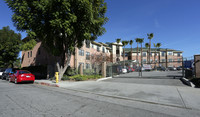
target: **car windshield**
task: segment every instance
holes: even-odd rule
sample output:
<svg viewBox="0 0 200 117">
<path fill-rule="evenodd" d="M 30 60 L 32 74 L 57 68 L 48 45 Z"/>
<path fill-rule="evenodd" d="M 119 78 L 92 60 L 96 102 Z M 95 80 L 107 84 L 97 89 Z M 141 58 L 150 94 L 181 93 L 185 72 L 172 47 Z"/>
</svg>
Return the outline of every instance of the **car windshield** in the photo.
<svg viewBox="0 0 200 117">
<path fill-rule="evenodd" d="M 9 69 L 6 69 L 5 73 L 10 73 L 11 71 L 10 67 Z"/>
<path fill-rule="evenodd" d="M 32 72 L 26 71 L 19 71 L 19 74 L 23 74 L 30 73 Z"/>
</svg>

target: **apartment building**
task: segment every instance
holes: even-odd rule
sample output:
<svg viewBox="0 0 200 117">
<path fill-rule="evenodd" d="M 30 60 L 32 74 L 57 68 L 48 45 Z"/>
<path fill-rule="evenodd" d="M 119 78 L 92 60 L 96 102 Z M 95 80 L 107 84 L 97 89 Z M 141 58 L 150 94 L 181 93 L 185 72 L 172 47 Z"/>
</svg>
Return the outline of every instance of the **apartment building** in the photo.
<svg viewBox="0 0 200 117">
<path fill-rule="evenodd" d="M 182 55 L 183 51 L 175 50 L 174 49 L 162 48 L 158 49 L 154 48 L 151 49 L 150 58 L 149 60 L 149 53 L 147 48 L 143 48 L 142 51 L 142 57 L 141 54 L 141 50 L 142 49 L 138 48 L 138 62 L 141 63 L 141 56 L 142 58 L 142 63 L 145 64 L 149 63 L 153 66 L 158 66 L 160 65 L 166 67 L 177 67 L 182 66 Z M 131 48 L 125 48 L 125 60 L 133 60 L 137 61 L 137 48 L 133 48 L 132 50 L 132 54 L 130 54 Z"/>
<path fill-rule="evenodd" d="M 109 43 L 111 42 L 104 43 L 92 41 L 93 42 L 85 41 L 83 47 L 79 48 L 75 48 L 75 53 L 71 56 L 70 63 L 70 67 L 74 68 L 78 68 L 80 64 L 83 64 L 84 69 L 90 69 L 95 67 L 95 65 L 100 65 L 103 61 L 115 63 L 121 61 L 123 61 L 123 48 L 122 43 L 115 43 L 117 42 Z M 160 65 L 167 67 L 175 67 L 182 66 L 182 51 L 171 49 L 166 49 L 162 48 L 158 49 L 152 48 L 151 50 L 150 63 L 148 60 L 148 53 L 149 53 L 147 48 L 143 48 L 142 53 L 142 60 L 143 64 L 151 63 L 152 67 Z M 35 47 L 31 50 L 26 51 L 22 51 L 22 58 L 21 67 L 44 65 L 51 66 L 50 68 L 55 68 L 55 60 L 59 58 L 57 58 L 47 52 L 45 48 L 43 47 L 41 42 L 38 42 Z M 139 47 L 138 51 L 138 57 L 137 54 L 137 48 L 133 48 L 131 54 L 131 48 L 125 48 L 125 61 L 127 60 L 135 62 L 137 62 L 141 63 L 141 51 Z"/>
<path fill-rule="evenodd" d="M 82 48 L 75 48 L 75 53 L 71 55 L 70 63 L 70 67 L 74 68 L 78 68 L 78 66 L 83 63 L 84 69 L 88 69 L 94 67 L 94 65 L 97 65 L 104 61 L 110 62 L 110 54 L 111 48 L 106 44 L 102 43 L 98 43 L 93 41 L 94 42 L 85 42 Z M 45 65 L 53 67 L 55 67 L 56 62 L 55 64 L 56 59 L 59 59 L 59 57 L 55 57 L 52 55 L 43 47 L 41 42 L 38 42 L 32 50 L 24 51 L 22 51 L 22 56 L 21 67 L 27 67 L 32 66 Z"/>
</svg>

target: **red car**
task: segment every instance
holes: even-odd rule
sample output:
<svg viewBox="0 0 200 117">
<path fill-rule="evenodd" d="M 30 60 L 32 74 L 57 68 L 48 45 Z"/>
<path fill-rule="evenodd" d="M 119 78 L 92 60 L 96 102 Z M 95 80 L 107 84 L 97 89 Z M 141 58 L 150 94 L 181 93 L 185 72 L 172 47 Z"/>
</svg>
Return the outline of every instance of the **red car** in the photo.
<svg viewBox="0 0 200 117">
<path fill-rule="evenodd" d="M 22 82 L 29 82 L 34 83 L 35 77 L 32 73 L 26 70 L 17 70 L 11 75 L 10 76 L 9 81 L 12 82 L 14 82 L 16 84 Z"/>
</svg>

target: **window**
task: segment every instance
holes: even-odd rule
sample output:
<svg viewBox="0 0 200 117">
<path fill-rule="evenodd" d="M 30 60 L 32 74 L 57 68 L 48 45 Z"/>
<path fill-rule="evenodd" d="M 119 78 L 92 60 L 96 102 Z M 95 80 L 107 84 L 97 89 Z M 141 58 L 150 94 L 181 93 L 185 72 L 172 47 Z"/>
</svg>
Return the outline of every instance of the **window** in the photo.
<svg viewBox="0 0 200 117">
<path fill-rule="evenodd" d="M 128 55 L 128 53 L 125 53 L 126 58 Z"/>
<path fill-rule="evenodd" d="M 86 69 L 90 69 L 90 64 L 86 63 Z"/>
<path fill-rule="evenodd" d="M 28 59 L 29 57 L 29 51 L 28 53 Z"/>
<path fill-rule="evenodd" d="M 143 63 L 146 63 L 146 59 L 143 59 Z"/>
<path fill-rule="evenodd" d="M 26 71 L 19 71 L 19 74 L 31 73 L 32 72 Z"/>
<path fill-rule="evenodd" d="M 32 57 L 32 50 L 30 53 L 30 57 Z"/>
<path fill-rule="evenodd" d="M 155 62 L 158 62 L 157 58 L 156 60 L 155 58 Z"/>
<path fill-rule="evenodd" d="M 94 45 L 92 43 L 92 48 L 94 48 Z"/>
<path fill-rule="evenodd" d="M 142 53 L 143 57 L 146 57 L 146 52 L 144 52 Z"/>
<path fill-rule="evenodd" d="M 168 62 L 173 62 L 172 59 L 168 59 Z"/>
<path fill-rule="evenodd" d="M 162 57 L 166 56 L 165 55 L 165 52 L 162 52 Z"/>
<path fill-rule="evenodd" d="M 116 50 L 116 54 L 119 54 L 119 50 Z"/>
<path fill-rule="evenodd" d="M 86 52 L 86 60 L 90 60 L 90 52 Z"/>
<path fill-rule="evenodd" d="M 162 59 L 162 62 L 165 62 L 165 59 Z"/>
<path fill-rule="evenodd" d="M 169 51 L 168 54 L 169 55 L 173 55 L 173 52 Z"/>
<path fill-rule="evenodd" d="M 97 51 L 100 52 L 100 48 L 101 47 L 97 46 Z"/>
<path fill-rule="evenodd" d="M 181 55 L 181 53 L 177 53 L 177 56 L 180 57 Z"/>
<path fill-rule="evenodd" d="M 154 62 L 152 61 L 154 60 L 150 59 L 150 63 Z"/>
<path fill-rule="evenodd" d="M 103 46 L 103 53 L 105 53 L 105 48 Z"/>
<path fill-rule="evenodd" d="M 84 56 L 84 50 L 79 50 L 79 54 L 80 56 Z"/>
<path fill-rule="evenodd" d="M 178 63 L 181 63 L 181 59 L 177 59 Z"/>
</svg>

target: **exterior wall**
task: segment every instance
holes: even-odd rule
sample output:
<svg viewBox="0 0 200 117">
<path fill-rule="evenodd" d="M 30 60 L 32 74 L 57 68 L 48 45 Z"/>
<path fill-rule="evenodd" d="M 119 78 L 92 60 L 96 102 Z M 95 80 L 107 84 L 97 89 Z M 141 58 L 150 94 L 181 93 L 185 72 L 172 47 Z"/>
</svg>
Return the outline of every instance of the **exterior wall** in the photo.
<svg viewBox="0 0 200 117">
<path fill-rule="evenodd" d="M 42 47 L 41 42 L 38 42 L 32 50 L 24 51 L 22 51 L 22 58 L 21 67 L 37 66 L 40 65 L 55 65 L 55 60 L 56 58 L 59 59 L 58 57 L 55 57 L 48 53 L 45 48 Z M 70 65 L 73 66 L 74 66 L 73 59 L 74 61 L 74 55 L 71 56 Z M 32 52 L 32 57 L 31 55 Z"/>
<path fill-rule="evenodd" d="M 122 60 L 123 62 L 123 55 L 122 57 L 123 49 L 121 45 L 119 47 L 119 55 L 116 54 L 117 45 L 116 44 L 112 44 L 111 46 L 112 50 L 108 50 L 105 44 L 98 43 L 94 42 L 96 43 L 90 43 L 90 47 L 88 48 L 85 43 L 84 43 L 83 47 L 79 49 L 77 47 L 75 50 L 75 55 L 73 55 L 71 56 L 70 65 L 72 68 L 78 68 L 79 66 L 79 64 L 83 63 L 84 65 L 84 69 L 86 68 L 86 64 L 88 65 L 89 63 L 89 68 L 92 68 L 93 65 L 99 64 L 105 61 L 109 61 L 115 63 L 117 58 L 119 58 L 121 62 Z M 22 51 L 22 67 L 34 66 L 41 65 L 55 65 L 55 57 L 51 55 L 42 47 L 41 42 L 40 42 L 36 44 L 36 45 L 32 50 L 26 51 Z M 172 50 L 172 55 L 169 55 L 169 53 L 167 53 L 167 66 L 171 66 L 175 67 L 182 66 L 182 52 L 173 52 Z M 156 56 L 154 56 L 156 52 L 152 51 L 152 55 L 150 58 L 152 65 L 152 67 L 157 66 L 159 66 L 159 53 L 158 51 Z M 165 63 L 166 55 L 166 51 L 163 57 L 162 54 L 162 52 L 160 52 L 160 61 L 161 65 L 166 66 L 166 61 Z M 137 58 L 137 52 L 133 52 L 132 55 L 132 60 L 136 60 Z M 144 60 L 148 61 L 147 59 L 148 53 L 144 51 L 146 54 L 145 58 L 143 55 L 143 64 L 145 64 L 145 62 Z M 141 53 L 139 50 L 138 55 L 138 60 L 140 64 L 141 62 Z M 89 54 L 89 60 L 86 59 L 86 52 L 90 53 Z M 81 55 L 79 54 L 79 50 L 83 50 L 84 51 L 83 55 Z M 128 56 L 127 57 L 126 55 L 125 60 L 128 60 Z M 103 47 L 105 51 L 105 53 L 103 53 L 103 52 Z M 97 49 L 99 46 L 99 51 L 97 51 Z M 178 53 L 180 53 L 180 56 L 178 56 Z M 154 61 L 157 60 L 157 63 Z M 32 57 L 31 55 L 32 52 Z M 28 55 L 29 53 L 29 57 Z"/>
</svg>

